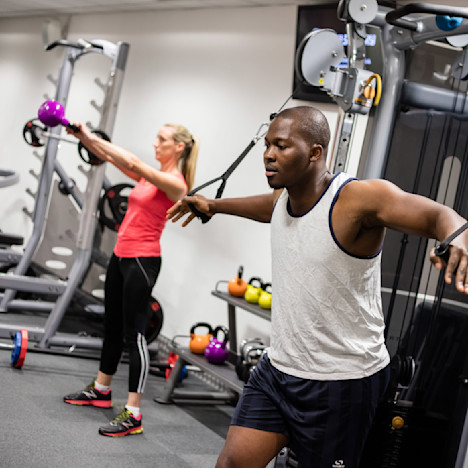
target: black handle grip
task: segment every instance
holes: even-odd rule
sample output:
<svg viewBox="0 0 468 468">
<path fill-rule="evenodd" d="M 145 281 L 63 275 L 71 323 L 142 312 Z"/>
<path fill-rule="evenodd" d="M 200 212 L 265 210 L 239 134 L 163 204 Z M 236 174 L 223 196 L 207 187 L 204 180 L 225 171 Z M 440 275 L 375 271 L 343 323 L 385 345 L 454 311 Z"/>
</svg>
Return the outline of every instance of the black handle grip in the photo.
<svg viewBox="0 0 468 468">
<path fill-rule="evenodd" d="M 188 205 L 195 215 L 200 219 L 201 219 L 202 223 L 207 223 L 211 218 L 211 217 L 201 212 L 191 203 L 188 204 Z"/>
<path fill-rule="evenodd" d="M 445 239 L 435 248 L 434 253 L 445 261 L 447 265 L 449 258 L 449 247 L 451 242 L 468 228 L 468 222 L 460 227 L 454 232 Z"/>
<path fill-rule="evenodd" d="M 75 125 L 71 123 L 68 123 L 66 126 L 75 132 L 77 132 L 81 129 Z"/>
<path fill-rule="evenodd" d="M 436 248 L 435 247 L 434 253 L 439 257 L 447 264 L 450 256 L 449 251 L 449 244 L 440 243 Z"/>
<path fill-rule="evenodd" d="M 58 46 L 61 46 L 70 47 L 82 50 L 86 49 L 87 45 L 82 43 L 77 42 L 73 42 L 65 40 L 56 40 L 46 46 L 45 50 L 48 51 Z M 104 46 L 92 42 L 86 41 L 88 44 L 95 48 L 101 49 L 102 51 L 103 47 Z"/>
</svg>

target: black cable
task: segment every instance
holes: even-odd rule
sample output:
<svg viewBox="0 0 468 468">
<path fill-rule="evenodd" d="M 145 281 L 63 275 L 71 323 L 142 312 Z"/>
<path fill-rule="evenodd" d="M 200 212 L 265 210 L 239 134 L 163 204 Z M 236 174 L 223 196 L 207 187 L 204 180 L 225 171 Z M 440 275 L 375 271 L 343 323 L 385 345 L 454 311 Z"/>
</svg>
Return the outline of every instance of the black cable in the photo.
<svg viewBox="0 0 468 468">
<path fill-rule="evenodd" d="M 444 158 L 442 154 L 446 157 L 448 142 L 446 135 L 447 125 L 448 118 L 445 113 L 435 111 L 431 111 L 432 117 L 443 114 L 444 118 L 441 135 L 443 136 L 440 140 L 439 146 L 436 153 L 438 155 L 435 162 L 435 169 L 432 173 L 431 183 L 429 189 L 429 195 L 432 199 L 436 198 L 440 186 L 440 182 L 443 169 L 443 162 Z M 419 279 L 416 286 L 414 298 L 407 329 L 411 330 L 413 327 L 416 309 L 417 293 L 420 288 L 424 266 L 424 262 L 421 262 L 418 274 Z M 400 330 L 400 341 L 398 345 L 397 353 L 402 356 L 406 356 L 409 344 L 410 333 L 406 333 L 401 339 L 404 330 Z M 432 273 L 433 269 L 430 269 L 423 297 L 422 305 L 425 304 Z M 420 239 L 418 245 L 418 250 L 416 258 L 419 258 L 420 252 L 420 248 L 424 242 L 426 251 L 428 242 L 426 239 Z M 408 312 L 409 304 L 409 298 L 411 293 L 409 292 L 404 310 Z M 412 274 L 412 278 L 416 278 L 416 266 L 418 262 L 415 262 Z M 403 324 L 406 322 L 406 312 Z M 416 188 L 413 193 L 418 193 Z M 409 291 L 413 290 L 411 285 Z M 425 131 L 429 130 L 426 127 Z"/>
<path fill-rule="evenodd" d="M 440 313 L 446 285 L 443 270 L 439 275 L 434 301 L 430 316 L 428 330 L 420 354 L 420 366 L 415 387 L 415 401 L 421 401 L 423 395 L 426 390 L 424 381 L 426 376 L 430 371 L 431 361 L 432 356 L 429 354 L 436 339 L 436 327 L 437 319 Z M 448 259 L 448 246 L 452 240 L 468 228 L 468 223 L 466 223 L 440 243 L 436 248 L 436 253 L 447 261 Z M 461 163 L 460 176 L 458 180 L 457 187 L 465 187 L 468 179 L 467 154 L 466 147 Z M 459 189 L 455 198 L 454 207 L 456 211 L 460 209 L 464 197 Z M 458 146 L 461 133 L 461 123 L 459 122 L 458 130 L 455 136 L 453 155 L 457 155 Z M 458 80 L 458 85 L 455 98 L 454 99 L 453 108 L 455 108 L 461 86 L 461 80 Z M 452 160 L 449 176 L 447 182 L 447 188 L 444 197 L 446 200 L 450 178 L 453 168 L 454 161 Z M 453 126 L 450 123 L 450 133 L 452 133 Z M 467 56 L 465 50 L 464 62 Z M 448 149 L 448 142 L 445 148 Z M 465 94 L 464 100 L 467 99 Z"/>
<path fill-rule="evenodd" d="M 215 197 L 216 199 L 221 198 L 225 188 L 227 180 L 234 171 L 255 145 L 262 138 L 263 134 L 260 133 L 263 127 L 269 124 L 262 124 L 256 134 L 243 151 L 221 176 L 215 178 L 191 190 L 188 194 L 190 197 L 202 189 L 218 181 L 222 181 L 218 189 Z M 193 213 L 204 223 L 208 222 L 211 218 L 211 217 L 199 211 L 193 204 L 188 204 Z M 276 116 L 285 106 L 293 96 L 296 90 L 293 91 L 293 92 L 280 107 L 277 113 L 270 114 L 270 120 L 273 120 Z"/>
<path fill-rule="evenodd" d="M 389 326 L 393 313 L 394 306 L 404 258 L 408 241 L 408 235 L 404 234 L 402 239 L 399 257 L 393 285 L 387 315 L 385 333 L 385 338 L 387 337 Z M 426 123 L 417 165 L 415 177 L 413 185 L 412 193 L 417 193 L 419 186 L 423 166 L 423 162 L 427 147 L 427 143 L 431 132 L 432 114 L 427 114 Z M 410 284 L 407 298 L 407 302 L 404 313 L 401 326 L 398 345 L 396 354 L 399 354 L 401 340 L 402 330 L 406 321 L 407 311 L 411 288 Z M 413 271 L 412 278 L 414 278 L 414 269 Z"/>
</svg>

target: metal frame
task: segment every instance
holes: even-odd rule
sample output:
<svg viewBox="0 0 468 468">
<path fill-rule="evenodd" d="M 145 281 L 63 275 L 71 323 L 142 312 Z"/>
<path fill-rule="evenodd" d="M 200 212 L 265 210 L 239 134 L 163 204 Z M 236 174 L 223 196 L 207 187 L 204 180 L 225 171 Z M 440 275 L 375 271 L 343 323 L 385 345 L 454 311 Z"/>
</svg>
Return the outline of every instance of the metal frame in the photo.
<svg viewBox="0 0 468 468">
<path fill-rule="evenodd" d="M 362 66 L 353 59 L 362 56 L 362 42 L 366 24 L 379 27 L 381 31 L 384 62 L 381 103 L 372 111 L 372 124 L 367 125 L 366 140 L 361 155 L 357 176 L 362 179 L 383 178 L 399 106 L 403 104 L 422 109 L 430 109 L 464 116 L 468 116 L 467 93 L 462 94 L 446 89 L 405 80 L 406 62 L 406 51 L 426 42 L 443 39 L 468 33 L 468 8 L 459 8 L 419 3 L 411 4 L 401 9 L 393 10 L 379 6 L 375 16 L 360 20 L 359 16 L 374 0 L 342 0 L 338 8 L 338 16 L 346 22 L 349 41 L 348 56 L 349 64 L 348 69 L 327 71 L 324 66 L 324 82 L 330 84 L 325 90 L 340 107 L 340 111 L 348 114 L 346 120 L 342 120 L 335 136 L 334 151 L 330 163 L 332 169 L 345 170 L 350 153 L 350 145 L 349 140 L 356 122 L 353 114 L 363 113 L 348 106 L 356 96 L 355 68 Z M 461 468 L 468 459 L 468 411 L 458 447 L 457 459 L 455 468 Z M 464 18 L 451 30 L 441 30 L 436 21 L 436 15 L 449 15 Z M 329 77 L 334 73 L 340 78 Z M 339 86 L 332 86 L 339 80 Z"/>
<path fill-rule="evenodd" d="M 462 24 L 455 31 L 441 31 L 436 25 L 433 17 L 423 17 L 414 20 L 418 25 L 418 31 L 412 31 L 393 26 L 387 23 L 381 24 L 382 16 L 370 23 L 382 27 L 384 53 L 385 57 L 384 77 L 381 103 L 375 110 L 375 124 L 372 129 L 370 143 L 364 156 L 365 164 L 360 171 L 360 176 L 365 179 L 382 178 L 394 125 L 397 106 L 402 103 L 416 106 L 422 108 L 431 108 L 444 111 L 448 111 L 446 99 L 452 104 L 455 93 L 437 88 L 416 83 L 404 82 L 404 75 L 406 64 L 404 51 L 416 46 L 425 42 L 468 33 L 468 19 L 464 19 Z M 455 111 L 464 114 L 468 113 L 468 106 L 461 107 L 459 105 Z M 381 9 L 381 14 L 388 13 L 389 9 Z"/>
<path fill-rule="evenodd" d="M 38 348 L 45 349 L 52 345 L 62 346 L 101 347 L 102 339 L 74 337 L 67 339 L 54 336 L 76 290 L 81 283 L 89 267 L 93 250 L 93 245 L 97 224 L 97 208 L 103 186 L 108 184 L 105 177 L 105 164 L 98 166 L 91 166 L 88 173 L 88 181 L 82 204 L 74 261 L 66 282 L 33 278 L 24 275 L 27 270 L 42 238 L 50 202 L 53 173 L 58 171 L 63 181 L 67 182 L 66 174 L 56 160 L 58 148 L 60 127 L 50 128 L 50 134 L 57 136 L 47 140 L 33 216 L 33 232 L 20 259 L 12 275 L 0 274 L 0 288 L 6 288 L 0 304 L 0 313 L 23 308 L 35 310 L 52 310 L 43 328 L 8 325 L 0 325 L 0 337 L 9 337 L 12 329 L 27 328 L 31 336 L 31 341 L 38 340 Z M 60 72 L 55 99 L 65 106 L 70 87 L 75 62 L 82 56 L 92 53 L 96 53 L 104 55 L 112 60 L 109 76 L 105 89 L 105 94 L 99 126 L 106 134 L 111 135 L 115 120 L 129 49 L 129 45 L 123 41 L 116 44 L 101 40 L 87 41 L 81 40 L 77 43 L 64 42 L 48 46 L 66 45 L 63 64 Z M 20 290 L 49 294 L 54 292 L 58 297 L 54 303 L 34 301 L 15 300 L 15 293 Z M 17 252 L 0 251 L 0 259 L 17 259 Z"/>
<path fill-rule="evenodd" d="M 315 71 L 323 77 L 321 89 L 331 97 L 346 114 L 368 114 L 368 108 L 354 104 L 361 91 L 360 87 L 370 73 L 363 69 L 365 51 L 363 45 L 367 25 L 378 27 L 381 31 L 384 62 L 381 102 L 378 106 L 373 108 L 373 125 L 368 127 L 365 149 L 361 155 L 357 176 L 364 179 L 381 178 L 384 170 L 398 107 L 401 103 L 445 111 L 452 108 L 453 100 L 457 98 L 453 92 L 419 84 L 406 82 L 404 78 L 406 64 L 405 59 L 405 51 L 427 42 L 468 33 L 468 9 L 449 7 L 442 5 L 415 4 L 418 11 L 427 5 L 431 12 L 450 12 L 457 11 L 464 18 L 460 25 L 451 31 L 440 30 L 436 23 L 433 15 L 418 15 L 412 14 L 398 26 L 389 24 L 387 20 L 396 11 L 378 5 L 375 15 L 368 15 L 368 9 L 373 10 L 375 0 L 342 0 L 338 8 L 338 16 L 345 21 L 349 44 L 348 49 L 348 65 L 346 69 L 334 68 L 337 52 L 329 56 L 330 70 L 315 58 L 316 53 L 322 54 L 327 52 L 314 50 L 308 64 L 313 70 L 314 60 L 320 68 Z M 335 136 L 334 151 L 331 162 L 332 167 L 345 168 L 350 154 L 349 136 L 353 134 L 356 119 L 348 118 L 347 123 L 340 128 Z M 468 106 L 463 98 L 459 98 L 454 112 L 468 114 Z M 303 43 L 298 50 L 301 55 L 306 48 Z M 296 66 L 303 61 L 303 57 L 296 57 Z M 410 23 L 412 28 L 404 27 L 405 23 Z M 315 81 L 309 85 L 320 86 Z M 334 159 L 339 159 L 335 164 Z"/>
<path fill-rule="evenodd" d="M 218 281 L 212 295 L 226 302 L 227 308 L 229 331 L 229 355 L 227 361 L 221 365 L 209 363 L 204 355 L 196 355 L 187 348 L 177 346 L 173 341 L 169 346 L 171 351 L 175 352 L 179 356 L 161 395 L 154 399 L 157 403 L 168 404 L 176 400 L 210 402 L 227 401 L 232 401 L 236 394 L 241 395 L 245 383 L 239 379 L 235 370 L 235 365 L 239 356 L 239 352 L 237 340 L 237 321 L 236 317 L 238 308 L 269 321 L 271 317 L 271 312 L 262 308 L 256 304 L 250 304 L 242 298 L 235 297 L 226 292 L 220 290 L 220 284 L 227 284 L 227 281 Z M 217 391 L 209 392 L 202 392 L 186 390 L 176 388 L 184 367 L 187 363 L 196 366 L 207 375 L 212 376 L 216 384 L 221 388 Z"/>
</svg>

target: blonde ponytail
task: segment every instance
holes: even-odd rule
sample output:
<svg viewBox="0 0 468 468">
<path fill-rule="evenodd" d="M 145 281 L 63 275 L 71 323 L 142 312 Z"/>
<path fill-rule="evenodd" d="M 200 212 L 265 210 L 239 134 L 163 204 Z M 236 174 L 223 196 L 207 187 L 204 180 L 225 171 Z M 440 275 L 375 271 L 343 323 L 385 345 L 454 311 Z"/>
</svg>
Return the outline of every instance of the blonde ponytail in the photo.
<svg viewBox="0 0 468 468">
<path fill-rule="evenodd" d="M 179 158 L 179 168 L 186 182 L 189 191 L 192 189 L 194 182 L 197 161 L 199 150 L 199 140 L 193 136 L 191 134 L 184 126 L 176 124 L 168 124 L 164 125 L 175 129 L 173 137 L 175 142 L 181 142 L 185 143 L 185 147 Z"/>
</svg>

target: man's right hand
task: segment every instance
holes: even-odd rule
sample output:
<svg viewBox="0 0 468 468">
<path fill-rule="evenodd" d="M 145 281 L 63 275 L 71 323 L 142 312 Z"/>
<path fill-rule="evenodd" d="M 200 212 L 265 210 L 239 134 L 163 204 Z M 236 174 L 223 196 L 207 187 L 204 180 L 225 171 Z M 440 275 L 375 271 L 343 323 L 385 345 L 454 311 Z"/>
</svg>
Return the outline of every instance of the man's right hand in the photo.
<svg viewBox="0 0 468 468">
<path fill-rule="evenodd" d="M 196 216 L 189 206 L 192 205 L 200 212 L 210 217 L 215 214 L 210 209 L 212 206 L 212 200 L 207 200 L 204 196 L 197 194 L 191 196 L 187 196 L 175 203 L 167 212 L 166 218 L 172 220 L 172 222 L 176 222 L 187 214 L 189 214 L 187 218 L 182 223 L 182 227 L 187 226 Z"/>
</svg>

